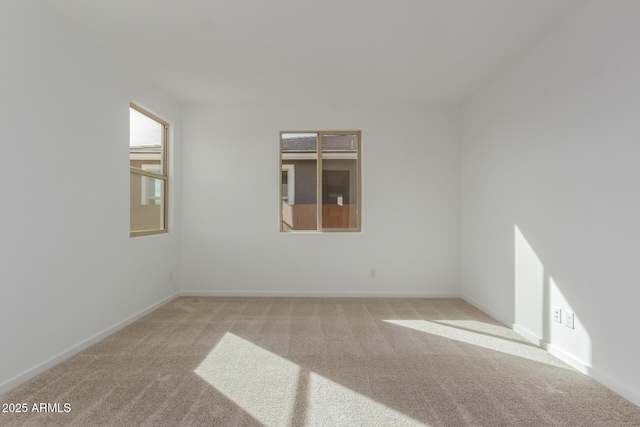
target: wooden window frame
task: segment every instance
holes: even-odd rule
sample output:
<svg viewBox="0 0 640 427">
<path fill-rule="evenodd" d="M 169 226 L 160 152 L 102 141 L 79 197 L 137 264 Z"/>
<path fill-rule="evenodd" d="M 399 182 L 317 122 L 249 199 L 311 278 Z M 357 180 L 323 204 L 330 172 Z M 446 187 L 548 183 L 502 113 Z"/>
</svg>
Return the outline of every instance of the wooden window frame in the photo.
<svg viewBox="0 0 640 427">
<path fill-rule="evenodd" d="M 286 131 L 280 131 L 279 140 L 279 172 L 278 177 L 279 209 L 279 229 L 281 233 L 325 233 L 342 232 L 349 233 L 362 231 L 362 145 L 361 130 L 344 131 L 324 130 L 290 130 Z M 283 134 L 317 134 L 316 171 L 316 191 L 317 221 L 315 230 L 284 230 L 283 223 L 282 189 L 283 147 Z M 353 135 L 357 136 L 357 169 L 356 173 L 357 185 L 357 200 L 356 215 L 357 227 L 353 228 L 322 228 L 322 221 L 323 194 L 322 185 L 322 139 L 323 135 Z"/>
<path fill-rule="evenodd" d="M 160 234 L 168 233 L 168 201 L 169 189 L 168 166 L 169 127 L 169 123 L 134 103 L 130 103 L 130 108 L 138 112 L 159 123 L 162 127 L 162 138 L 161 161 L 163 174 L 161 174 L 130 166 L 130 173 L 156 179 L 163 181 L 164 193 L 163 203 L 161 204 L 162 228 L 156 229 L 136 231 L 130 231 L 130 237 L 136 237 Z"/>
</svg>

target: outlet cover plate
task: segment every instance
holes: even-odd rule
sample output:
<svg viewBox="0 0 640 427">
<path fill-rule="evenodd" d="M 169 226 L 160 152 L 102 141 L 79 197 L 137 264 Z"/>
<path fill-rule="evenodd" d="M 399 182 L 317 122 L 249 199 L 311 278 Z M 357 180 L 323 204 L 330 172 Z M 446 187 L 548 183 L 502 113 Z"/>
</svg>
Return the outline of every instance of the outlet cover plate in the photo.
<svg viewBox="0 0 640 427">
<path fill-rule="evenodd" d="M 567 312 L 569 311 L 565 312 L 565 326 L 571 329 L 574 329 L 574 313 L 572 312 Z"/>
</svg>

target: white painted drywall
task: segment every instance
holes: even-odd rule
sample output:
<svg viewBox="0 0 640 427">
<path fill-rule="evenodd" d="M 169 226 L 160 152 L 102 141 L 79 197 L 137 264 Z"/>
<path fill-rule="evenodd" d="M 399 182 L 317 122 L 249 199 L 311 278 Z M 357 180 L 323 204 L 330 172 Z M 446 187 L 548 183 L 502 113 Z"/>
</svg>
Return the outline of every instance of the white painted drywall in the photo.
<svg viewBox="0 0 640 427">
<path fill-rule="evenodd" d="M 588 4 L 465 106 L 463 122 L 462 292 L 465 297 L 516 324 L 516 329 L 548 344 L 550 350 L 579 366 L 613 389 L 640 405 L 640 351 L 638 307 L 640 288 L 637 269 L 638 243 L 640 236 L 640 64 L 640 2 L 633 0 L 597 0 Z M 576 324 L 574 331 L 551 321 L 552 306 L 575 312 Z"/>
<path fill-rule="evenodd" d="M 30 0 L 3 0 L 0 4 L 0 124 L 2 131 L 0 154 L 0 393 L 71 353 L 96 336 L 176 293 L 179 287 L 177 223 L 179 211 L 173 208 L 179 200 L 171 199 L 171 234 L 134 239 L 129 238 L 129 168 L 128 164 L 129 102 L 133 100 L 172 123 L 174 142 L 179 141 L 180 106 L 127 68 L 115 62 L 97 46 L 39 2 Z M 179 185 L 179 144 L 173 144 L 171 154 L 172 189 Z M 168 280 L 171 269 L 175 280 Z"/>
<path fill-rule="evenodd" d="M 459 114 L 456 108 L 236 107 L 192 106 L 184 109 L 184 162 L 189 165 L 183 172 L 183 205 L 182 288 L 185 292 L 204 295 L 228 294 L 277 295 L 433 295 L 459 295 L 460 202 L 459 197 Z M 362 130 L 362 233 L 279 233 L 279 131 L 284 130 Z M 370 269 L 376 269 L 376 278 L 370 278 Z"/>
</svg>

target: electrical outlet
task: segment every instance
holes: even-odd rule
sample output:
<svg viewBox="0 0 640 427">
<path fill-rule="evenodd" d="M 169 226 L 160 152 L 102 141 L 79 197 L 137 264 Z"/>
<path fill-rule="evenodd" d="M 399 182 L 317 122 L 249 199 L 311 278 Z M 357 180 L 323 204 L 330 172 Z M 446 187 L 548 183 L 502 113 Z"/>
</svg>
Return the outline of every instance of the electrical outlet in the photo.
<svg viewBox="0 0 640 427">
<path fill-rule="evenodd" d="M 562 312 L 561 308 L 557 307 L 554 307 L 553 310 L 553 318 L 554 322 L 561 323 L 562 323 L 562 316 L 561 312 Z"/>
<path fill-rule="evenodd" d="M 565 312 L 565 326 L 569 328 L 574 329 L 574 313 L 572 312 L 567 312 L 569 311 Z"/>
<path fill-rule="evenodd" d="M 375 277 L 376 279 L 376 271 L 375 269 L 371 269 L 370 272 L 370 278 L 374 279 Z"/>
<path fill-rule="evenodd" d="M 170 271 L 169 274 L 169 281 L 173 281 L 174 276 L 173 271 Z"/>
</svg>

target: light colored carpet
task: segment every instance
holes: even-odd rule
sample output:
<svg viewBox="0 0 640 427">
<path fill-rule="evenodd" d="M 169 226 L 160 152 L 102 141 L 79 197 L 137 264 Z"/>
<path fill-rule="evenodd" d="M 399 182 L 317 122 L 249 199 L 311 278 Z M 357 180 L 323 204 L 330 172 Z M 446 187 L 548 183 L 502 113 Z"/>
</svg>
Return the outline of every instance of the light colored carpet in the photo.
<svg viewBox="0 0 640 427">
<path fill-rule="evenodd" d="M 0 425 L 148 426 L 360 426 L 466 426 L 640 426 L 640 408 L 634 405 L 536 347 L 460 299 L 329 299 L 303 298 L 184 298 L 175 300 L 0 398 L 1 403 L 28 403 L 29 413 L 17 414 L 0 413 Z M 69 413 L 31 413 L 33 403 L 71 404 Z"/>
</svg>

